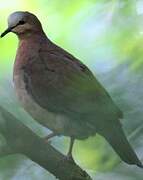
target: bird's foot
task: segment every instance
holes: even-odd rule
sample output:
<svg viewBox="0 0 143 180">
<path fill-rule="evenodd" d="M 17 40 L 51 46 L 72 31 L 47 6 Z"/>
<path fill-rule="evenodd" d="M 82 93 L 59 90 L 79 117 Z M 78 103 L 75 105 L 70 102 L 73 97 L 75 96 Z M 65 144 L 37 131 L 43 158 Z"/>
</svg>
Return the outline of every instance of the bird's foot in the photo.
<svg viewBox="0 0 143 180">
<path fill-rule="evenodd" d="M 67 160 L 73 162 L 75 162 L 72 155 L 71 154 L 67 154 L 66 159 Z"/>
<path fill-rule="evenodd" d="M 66 155 L 65 159 L 70 162 L 75 163 L 75 162 L 72 155 L 71 154 L 67 154 L 67 157 Z"/>
<path fill-rule="evenodd" d="M 67 163 L 67 162 L 71 164 L 75 164 L 75 162 L 72 156 L 67 155 L 59 162 L 63 164 Z"/>
<path fill-rule="evenodd" d="M 57 134 L 53 132 L 49 134 L 45 137 L 44 138 L 45 143 L 49 143 L 50 144 L 51 143 L 50 139 L 56 136 L 57 136 Z"/>
</svg>

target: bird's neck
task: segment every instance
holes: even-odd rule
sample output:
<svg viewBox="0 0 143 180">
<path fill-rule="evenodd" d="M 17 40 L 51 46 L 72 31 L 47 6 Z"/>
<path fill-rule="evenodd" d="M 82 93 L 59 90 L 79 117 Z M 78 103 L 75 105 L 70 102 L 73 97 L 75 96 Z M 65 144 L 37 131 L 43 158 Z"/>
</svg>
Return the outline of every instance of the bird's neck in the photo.
<svg viewBox="0 0 143 180">
<path fill-rule="evenodd" d="M 33 32 L 35 33 L 28 32 L 24 34 L 22 34 L 18 36 L 19 38 L 19 44 L 18 51 L 26 51 L 28 54 L 29 50 L 31 55 L 33 53 L 31 53 L 33 49 L 35 53 L 36 51 L 36 49 L 43 46 L 44 44 L 44 47 L 46 43 L 47 44 L 49 40 L 48 39 L 46 35 L 43 31 L 39 31 L 41 32 Z"/>
<path fill-rule="evenodd" d="M 33 31 L 29 31 L 22 33 L 17 34 L 17 35 L 19 39 L 19 41 L 23 41 L 24 40 L 28 41 L 33 39 L 37 40 L 35 39 L 46 39 L 46 35 L 42 29 L 38 30 L 38 29 Z"/>
<path fill-rule="evenodd" d="M 32 59 L 37 59 L 39 50 L 44 47 L 48 44 L 48 39 L 45 34 L 38 34 L 34 33 L 36 34 L 31 34 L 31 37 L 30 34 L 28 38 L 26 35 L 26 39 L 24 36 L 23 38 L 19 38 L 19 43 L 17 51 L 17 53 L 14 66 L 15 72 L 19 71 L 21 68 L 27 64 L 30 64 L 30 61 L 34 60 Z"/>
</svg>

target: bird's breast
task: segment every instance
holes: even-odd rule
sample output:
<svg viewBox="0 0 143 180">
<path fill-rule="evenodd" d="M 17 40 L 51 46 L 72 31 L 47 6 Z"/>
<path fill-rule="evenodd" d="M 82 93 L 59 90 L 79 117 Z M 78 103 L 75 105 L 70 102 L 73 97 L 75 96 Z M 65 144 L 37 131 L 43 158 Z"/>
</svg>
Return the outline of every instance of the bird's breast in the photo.
<svg viewBox="0 0 143 180">
<path fill-rule="evenodd" d="M 57 115 L 53 113 L 46 110 L 38 105 L 32 98 L 32 97 L 28 92 L 26 88 L 26 84 L 24 80 L 24 77 L 23 72 L 19 72 L 19 73 L 14 74 L 13 78 L 14 82 L 14 86 L 15 88 L 16 94 L 20 102 L 26 111 L 37 121 L 41 124 L 49 128 L 50 130 L 55 131 L 59 133 L 63 132 L 65 128 L 66 125 L 67 127 L 68 118 L 65 117 L 61 115 Z"/>
<path fill-rule="evenodd" d="M 88 137 L 89 136 L 82 132 L 82 128 L 78 127 L 74 120 L 72 120 L 65 116 L 60 114 L 56 114 L 51 112 L 46 109 L 43 108 L 39 105 L 33 100 L 31 95 L 28 92 L 26 88 L 26 84 L 24 80 L 24 76 L 22 70 L 21 72 L 14 74 L 13 78 L 14 82 L 15 91 L 18 98 L 21 104 L 26 111 L 31 115 L 33 119 L 40 123 L 42 125 L 59 134 L 67 136 L 74 136 L 78 139 L 83 139 Z"/>
</svg>

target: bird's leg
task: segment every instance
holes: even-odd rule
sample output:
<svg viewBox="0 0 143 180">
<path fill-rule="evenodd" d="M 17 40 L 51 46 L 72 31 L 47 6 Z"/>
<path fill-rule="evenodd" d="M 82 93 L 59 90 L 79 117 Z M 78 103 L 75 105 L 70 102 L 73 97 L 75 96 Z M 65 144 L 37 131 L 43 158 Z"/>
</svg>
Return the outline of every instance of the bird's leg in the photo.
<svg viewBox="0 0 143 180">
<path fill-rule="evenodd" d="M 58 135 L 59 134 L 53 132 L 44 137 L 45 142 L 48 142 L 49 140 L 50 139 Z"/>
<path fill-rule="evenodd" d="M 70 143 L 69 150 L 67 154 L 67 158 L 70 160 L 74 161 L 72 155 L 72 151 L 74 143 L 74 140 L 76 140 L 72 137 L 70 137 Z"/>
</svg>

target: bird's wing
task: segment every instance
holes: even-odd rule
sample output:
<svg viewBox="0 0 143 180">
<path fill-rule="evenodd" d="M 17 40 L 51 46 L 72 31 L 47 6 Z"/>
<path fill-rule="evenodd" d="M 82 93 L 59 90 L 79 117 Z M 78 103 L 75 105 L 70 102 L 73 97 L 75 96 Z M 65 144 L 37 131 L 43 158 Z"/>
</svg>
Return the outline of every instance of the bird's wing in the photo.
<svg viewBox="0 0 143 180">
<path fill-rule="evenodd" d="M 26 68 L 27 88 L 28 92 L 32 95 L 33 99 L 42 107 L 52 112 L 66 115 L 73 118 L 80 117 L 88 115 L 99 117 L 104 115 L 105 117 L 110 116 L 114 116 L 121 118 L 122 114 L 118 107 L 114 103 L 109 95 L 99 82 L 98 82 L 89 69 L 73 56 L 62 49 L 56 46 L 53 50 L 45 51 L 41 50 L 39 51 L 38 60 L 34 63 Z"/>
</svg>

